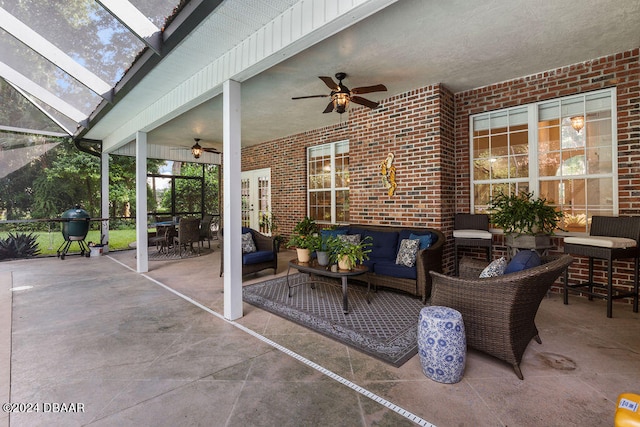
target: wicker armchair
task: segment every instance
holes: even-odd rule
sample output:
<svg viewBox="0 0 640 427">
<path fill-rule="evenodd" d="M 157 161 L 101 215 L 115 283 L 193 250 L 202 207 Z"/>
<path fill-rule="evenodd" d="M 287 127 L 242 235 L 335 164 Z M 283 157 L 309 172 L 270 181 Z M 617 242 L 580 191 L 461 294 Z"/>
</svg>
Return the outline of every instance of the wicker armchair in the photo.
<svg viewBox="0 0 640 427">
<path fill-rule="evenodd" d="M 446 306 L 458 310 L 462 315 L 465 325 L 467 344 L 471 347 L 494 356 L 511 364 L 518 378 L 523 379 L 522 373 L 519 366 L 526 348 L 532 338 L 541 343 L 534 320 L 540 304 L 549 288 L 574 259 L 569 255 L 542 257 L 542 265 L 522 271 L 491 278 L 477 278 L 487 263 L 482 261 L 463 258 L 460 265 L 460 277 L 451 277 L 435 272 L 430 272 L 433 282 L 431 305 Z"/>
<path fill-rule="evenodd" d="M 246 254 L 242 254 L 243 259 L 242 268 L 242 275 L 258 272 L 265 269 L 274 269 L 273 274 L 275 275 L 277 271 L 277 263 L 278 259 L 275 238 L 273 237 L 264 235 L 254 229 L 243 227 L 242 229 L 242 233 L 251 232 L 255 244 L 257 249 L 257 253 L 271 253 L 271 256 L 256 262 L 257 261 L 246 260 Z M 221 252 L 220 259 L 220 277 L 223 277 L 224 267 L 224 245 L 223 238 L 224 232 L 220 230 L 219 235 Z"/>
</svg>

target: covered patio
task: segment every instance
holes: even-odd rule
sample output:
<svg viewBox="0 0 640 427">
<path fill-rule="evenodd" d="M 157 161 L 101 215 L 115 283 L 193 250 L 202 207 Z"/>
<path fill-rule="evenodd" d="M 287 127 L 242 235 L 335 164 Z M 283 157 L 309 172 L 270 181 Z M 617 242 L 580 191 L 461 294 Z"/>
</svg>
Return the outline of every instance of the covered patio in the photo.
<svg viewBox="0 0 640 427">
<path fill-rule="evenodd" d="M 533 3 L 502 0 L 473 4 L 463 1 L 433 3 L 422 0 L 277 0 L 178 1 L 174 13 L 159 13 L 154 22 L 129 6 L 149 7 L 154 2 L 105 0 L 89 6 L 113 17 L 135 41 L 126 74 L 94 80 L 81 63 L 95 54 L 51 51 L 46 35 L 34 36 L 26 26 L 31 16 L 0 8 L 5 49 L 18 45 L 50 66 L 63 59 L 61 67 L 41 75 L 64 75 L 47 88 L 32 75 L 28 60 L 19 68 L 0 63 L 0 77 L 26 98 L 51 105 L 39 108 L 60 127 L 54 136 L 67 136 L 101 157 L 103 217 L 109 217 L 109 162 L 112 155 L 132 156 L 136 162 L 136 249 L 92 258 L 44 258 L 0 263 L 1 387 L 5 402 L 76 404 L 77 412 L 4 413 L 5 425 L 447 425 L 611 425 L 619 393 L 640 391 L 640 318 L 627 299 L 616 305 L 614 319 L 604 318 L 605 302 L 573 296 L 566 306 L 556 288 L 543 300 L 536 321 L 543 344 L 529 343 L 521 367 L 527 380 L 521 382 L 507 364 L 470 349 L 463 381 L 447 386 L 423 377 L 417 355 L 398 369 L 242 301 L 242 287 L 272 277 L 270 270 L 242 278 L 240 231 L 248 211 L 243 183 L 268 177 L 268 187 L 259 187 L 284 237 L 302 217 L 312 215 L 327 227 L 340 223 L 433 227 L 445 234 L 444 273 L 454 272 L 453 233 L 455 212 L 484 212 L 491 194 L 501 187 L 553 193 L 574 222 L 573 235 L 586 235 L 591 215 L 637 216 L 640 82 L 640 5 L 636 0 Z M 147 158 L 223 165 L 224 276 L 219 277 L 220 251 L 174 261 L 150 261 L 147 230 Z M 322 114 L 329 101 L 290 98 L 329 95 L 325 78 L 346 72 L 349 88 L 384 84 L 388 91 L 366 95 L 377 108 L 353 101 L 344 114 Z M 393 195 L 381 182 L 380 165 L 392 153 L 398 182 Z M 614 284 L 628 286 L 632 263 L 622 261 Z M 35 130 L 0 122 L 0 132 L 29 136 Z M 589 270 L 583 257 L 570 266 L 570 278 L 584 277 Z M 506 253 L 502 233 L 493 229 L 494 259 Z M 277 276 L 283 276 L 293 253 L 282 249 Z M 563 252 L 562 235 L 555 237 L 552 253 Z M 340 164 L 344 185 L 335 185 L 336 164 Z M 329 176 L 330 188 L 311 187 Z M 64 91 L 91 95 L 78 101 Z M 570 124 L 576 116 L 583 120 L 580 130 Z"/>
<path fill-rule="evenodd" d="M 146 239 L 147 211 L 146 158 L 223 164 L 223 226 L 227 228 L 226 255 L 239 251 L 243 205 L 241 175 L 269 168 L 268 206 L 286 236 L 302 216 L 312 212 L 327 225 L 341 222 L 431 226 L 451 235 L 454 213 L 483 211 L 490 196 L 502 186 L 553 194 L 586 233 L 590 216 L 599 212 L 609 215 L 637 215 L 633 159 L 637 144 L 638 48 L 637 20 L 640 12 L 636 1 L 608 4 L 592 1 L 538 5 L 500 1 L 480 5 L 452 2 L 436 6 L 423 1 L 290 1 L 266 2 L 255 0 L 180 2 L 171 14 L 159 12 L 145 2 L 100 2 L 89 6 L 116 19 L 112 27 L 136 40 L 131 45 L 110 43 L 98 38 L 108 52 L 126 50 L 134 65 L 105 76 L 100 61 L 85 64 L 93 55 L 57 40 L 60 34 L 47 34 L 48 25 L 39 25 L 42 35 L 24 23 L 41 10 L 21 7 L 2 9 L 6 52 L 14 54 L 27 46 L 44 62 L 56 64 L 69 83 L 42 81 L 42 71 L 25 66 L 24 55 L 2 69 L 2 77 L 21 93 L 36 94 L 67 120 L 62 128 L 81 146 L 90 146 L 102 156 L 102 217 L 109 216 L 109 155 L 135 155 L 137 168 L 136 205 L 137 241 Z M 324 189 L 326 194 L 313 193 L 309 173 L 313 147 L 319 152 L 339 144 L 346 161 L 347 187 Z M 326 102 L 291 98 L 329 95 L 326 81 L 344 72 L 350 88 L 384 85 L 388 93 L 379 90 L 336 110 L 342 114 L 321 114 Z M 242 315 L 240 264 L 238 258 L 225 259 L 225 318 L 238 320 Z M 379 163 L 390 153 L 395 155 L 398 183 L 395 195 L 388 195 L 379 183 Z M 583 156 L 590 156 L 592 170 L 573 172 L 557 164 L 568 155 L 580 157 L 563 146 L 578 141 Z M 512 177 L 483 171 L 485 162 L 528 166 L 528 171 L 515 170 Z M 536 140 L 540 134 L 561 134 L 563 145 L 546 158 L 540 154 L 556 139 Z M 506 135 L 496 139 L 494 152 L 477 148 L 483 131 Z M 565 135 L 571 128 L 567 121 L 577 115 L 587 120 L 581 138 Z M 138 245 L 137 272 L 148 270 L 147 245 Z M 447 272 L 453 267 L 452 247 L 448 244 L 443 263 Z M 207 151 L 195 160 L 190 148 L 195 142 Z M 71 97 L 70 91 L 87 96 L 80 101 Z M 503 120 L 508 113 L 514 118 L 505 129 Z M 580 263 L 571 276 L 582 274 L 584 263 Z M 529 132 L 525 144 L 521 134 L 523 127 Z M 94 38 L 91 25 L 81 28 Z M 5 126 L 6 131 L 26 131 Z M 578 188 L 566 197 L 568 188 Z"/>
<path fill-rule="evenodd" d="M 573 298 L 567 307 L 557 293 L 544 299 L 536 320 L 543 344 L 530 343 L 522 363 L 525 381 L 518 380 L 508 364 L 470 349 L 463 381 L 452 385 L 439 384 L 422 375 L 417 355 L 398 369 L 246 303 L 242 320 L 228 321 L 223 316 L 223 282 L 210 274 L 211 266 L 219 262 L 219 252 L 183 260 L 151 263 L 148 274 L 136 274 L 135 251 L 123 251 L 96 258 L 71 257 L 62 262 L 54 258 L 0 263 L 0 301 L 2 305 L 2 392 L 6 401 L 19 402 L 83 403 L 83 412 L 3 414 L 5 425 L 200 425 L 223 426 L 258 425 L 330 425 L 334 426 L 375 425 L 474 425 L 581 426 L 612 425 L 616 398 L 621 392 L 633 390 L 640 380 L 639 316 L 628 306 L 617 310 L 615 319 L 603 319 L 604 302 Z M 270 271 L 247 277 L 244 285 L 272 277 Z M 295 255 L 287 250 L 282 255 L 278 275 L 284 274 L 286 261 Z"/>
</svg>

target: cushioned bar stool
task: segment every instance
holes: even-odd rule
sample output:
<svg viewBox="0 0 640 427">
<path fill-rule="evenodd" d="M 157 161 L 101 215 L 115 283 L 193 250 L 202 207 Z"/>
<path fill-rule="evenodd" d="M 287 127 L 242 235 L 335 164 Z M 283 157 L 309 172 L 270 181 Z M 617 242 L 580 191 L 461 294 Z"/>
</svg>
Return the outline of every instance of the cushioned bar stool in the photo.
<svg viewBox="0 0 640 427">
<path fill-rule="evenodd" d="M 564 286 L 564 304 L 568 304 L 568 291 L 587 294 L 590 301 L 594 297 L 607 299 L 607 317 L 612 318 L 612 304 L 614 299 L 633 297 L 633 311 L 638 313 L 639 265 L 640 249 L 639 245 L 640 237 L 640 217 L 615 217 L 593 216 L 589 236 L 571 237 L 564 237 L 564 253 L 589 257 L 589 282 L 569 285 L 568 280 L 568 271 L 565 271 Z M 619 291 L 613 288 L 613 261 L 621 259 L 634 259 L 633 284 L 633 292 L 628 292 Z M 607 268 L 607 285 L 593 283 L 593 266 L 595 258 L 605 260 Z M 607 293 L 595 292 L 594 289 L 604 289 Z"/>
<path fill-rule="evenodd" d="M 492 235 L 489 231 L 489 216 L 486 214 L 476 214 L 456 213 L 454 219 L 454 231 L 453 231 L 455 255 L 455 275 L 457 276 L 459 272 L 459 268 L 458 247 L 464 247 L 486 248 L 487 262 L 491 262 L 492 246 Z"/>
</svg>

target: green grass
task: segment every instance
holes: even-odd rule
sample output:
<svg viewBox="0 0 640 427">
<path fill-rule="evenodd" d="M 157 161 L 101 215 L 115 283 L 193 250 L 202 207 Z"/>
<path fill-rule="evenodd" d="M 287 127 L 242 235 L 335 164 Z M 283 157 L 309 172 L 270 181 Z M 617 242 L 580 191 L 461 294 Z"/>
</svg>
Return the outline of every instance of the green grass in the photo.
<svg viewBox="0 0 640 427">
<path fill-rule="evenodd" d="M 38 244 L 40 251 L 40 255 L 57 255 L 57 250 L 64 241 L 64 238 L 60 230 L 48 232 L 31 232 L 38 236 Z M 109 230 L 109 250 L 128 249 L 130 243 L 136 241 L 136 232 L 133 228 L 126 230 Z M 88 234 L 85 240 L 86 243 L 92 242 L 97 243 L 100 241 L 100 232 L 96 230 L 91 230 Z M 74 253 L 79 252 L 79 246 L 77 242 L 73 242 L 68 253 Z M 8 234 L 7 232 L 0 232 L 0 238 L 6 238 Z"/>
</svg>

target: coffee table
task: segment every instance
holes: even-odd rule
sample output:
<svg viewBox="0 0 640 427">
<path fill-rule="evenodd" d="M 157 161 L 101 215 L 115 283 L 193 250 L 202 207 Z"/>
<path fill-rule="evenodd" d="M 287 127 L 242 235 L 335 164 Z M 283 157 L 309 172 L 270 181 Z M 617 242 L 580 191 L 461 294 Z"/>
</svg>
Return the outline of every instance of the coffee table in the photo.
<svg viewBox="0 0 640 427">
<path fill-rule="evenodd" d="M 351 277 L 362 275 L 368 272 L 368 267 L 361 265 L 357 266 L 350 270 L 340 270 L 332 271 L 331 266 L 320 266 L 315 258 L 307 263 L 300 262 L 296 259 L 292 259 L 288 264 L 287 279 L 287 283 L 289 290 L 289 297 L 291 297 L 291 289 L 295 287 L 308 283 L 320 282 L 313 279 L 313 275 L 335 278 L 339 278 L 341 282 L 343 298 L 343 314 L 349 314 L 348 307 L 347 279 Z M 301 272 L 308 273 L 311 277 L 307 282 L 296 285 L 290 285 L 289 280 L 289 274 L 292 267 Z M 367 278 L 367 302 L 370 303 L 370 283 Z"/>
</svg>

